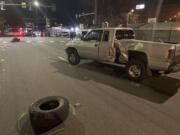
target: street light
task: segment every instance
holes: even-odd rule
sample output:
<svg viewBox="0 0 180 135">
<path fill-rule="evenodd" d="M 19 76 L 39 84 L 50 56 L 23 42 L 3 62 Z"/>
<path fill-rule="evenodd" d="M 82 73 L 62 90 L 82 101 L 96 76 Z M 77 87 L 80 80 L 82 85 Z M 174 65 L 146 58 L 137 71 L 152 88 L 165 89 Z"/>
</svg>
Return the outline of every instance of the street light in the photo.
<svg viewBox="0 0 180 135">
<path fill-rule="evenodd" d="M 133 9 L 132 9 L 127 13 L 126 19 L 126 23 L 127 27 L 129 24 L 130 16 L 134 14 L 135 10 Z"/>
<path fill-rule="evenodd" d="M 39 7 L 40 5 L 38 1 L 34 1 L 34 6 Z"/>
<path fill-rule="evenodd" d="M 133 13 L 136 11 L 133 9 L 132 8 L 130 12 Z"/>
</svg>

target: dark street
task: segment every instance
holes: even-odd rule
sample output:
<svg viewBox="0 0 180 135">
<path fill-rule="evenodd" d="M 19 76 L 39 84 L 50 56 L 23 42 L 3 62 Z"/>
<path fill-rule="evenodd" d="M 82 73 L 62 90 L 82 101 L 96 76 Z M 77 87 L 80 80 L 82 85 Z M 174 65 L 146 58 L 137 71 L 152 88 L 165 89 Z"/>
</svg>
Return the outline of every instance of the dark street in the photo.
<svg viewBox="0 0 180 135">
<path fill-rule="evenodd" d="M 107 66 L 91 61 L 84 60 L 77 66 L 71 66 L 67 61 L 65 52 L 66 44 L 70 40 L 66 38 L 22 38 L 20 43 L 11 43 L 11 38 L 0 38 L 0 108 L 1 106 L 0 117 L 1 122 L 0 131 L 1 135 L 18 135 L 16 128 L 16 123 L 21 114 L 26 113 L 31 103 L 42 97 L 57 95 L 66 97 L 72 105 L 80 104 L 75 110 L 74 116 L 67 121 L 71 128 L 71 130 L 65 127 L 65 134 L 72 135 L 76 134 L 83 135 L 165 135 L 177 135 L 180 131 L 180 109 L 179 105 L 180 99 L 180 91 L 178 91 L 180 83 L 180 72 L 166 76 L 148 78 L 139 84 L 128 80 L 123 68 L 118 75 L 114 72 L 112 67 Z M 77 123 L 76 123 L 71 119 L 76 119 Z"/>
</svg>

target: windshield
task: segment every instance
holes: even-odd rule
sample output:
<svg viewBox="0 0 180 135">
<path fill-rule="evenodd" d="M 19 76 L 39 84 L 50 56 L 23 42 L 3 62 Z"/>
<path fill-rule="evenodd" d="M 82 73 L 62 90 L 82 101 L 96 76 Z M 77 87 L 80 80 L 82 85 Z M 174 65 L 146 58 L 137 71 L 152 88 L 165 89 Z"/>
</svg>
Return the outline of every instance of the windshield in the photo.
<svg viewBox="0 0 180 135">
<path fill-rule="evenodd" d="M 0 135 L 180 135 L 180 44 L 180 0 L 0 0 Z"/>
</svg>

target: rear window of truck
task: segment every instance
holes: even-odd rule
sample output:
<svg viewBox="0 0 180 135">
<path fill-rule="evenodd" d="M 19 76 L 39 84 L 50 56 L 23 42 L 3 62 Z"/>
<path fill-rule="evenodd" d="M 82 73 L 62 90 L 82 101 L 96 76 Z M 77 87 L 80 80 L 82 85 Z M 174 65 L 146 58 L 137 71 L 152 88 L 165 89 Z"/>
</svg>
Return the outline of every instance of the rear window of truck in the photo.
<svg viewBox="0 0 180 135">
<path fill-rule="evenodd" d="M 120 40 L 123 39 L 134 39 L 134 32 L 131 30 L 117 30 L 116 33 L 116 39 Z"/>
</svg>

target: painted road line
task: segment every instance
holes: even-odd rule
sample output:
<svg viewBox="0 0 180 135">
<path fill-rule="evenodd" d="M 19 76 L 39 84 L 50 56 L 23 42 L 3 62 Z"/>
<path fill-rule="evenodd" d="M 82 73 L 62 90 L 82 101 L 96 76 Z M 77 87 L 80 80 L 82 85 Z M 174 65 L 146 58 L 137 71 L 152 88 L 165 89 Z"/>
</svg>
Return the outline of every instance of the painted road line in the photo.
<svg viewBox="0 0 180 135">
<path fill-rule="evenodd" d="M 3 41 L 3 44 L 7 44 L 8 42 L 7 41 Z"/>
<path fill-rule="evenodd" d="M 64 58 L 59 56 L 58 58 L 63 61 L 67 62 L 67 59 Z"/>
<path fill-rule="evenodd" d="M 4 62 L 5 60 L 6 59 L 1 59 L 1 62 Z"/>
<path fill-rule="evenodd" d="M 27 42 L 26 40 L 26 43 L 30 43 L 32 42 L 28 40 Z"/>
<path fill-rule="evenodd" d="M 50 43 L 54 43 L 56 41 L 51 41 L 53 40 L 49 41 Z"/>
</svg>

